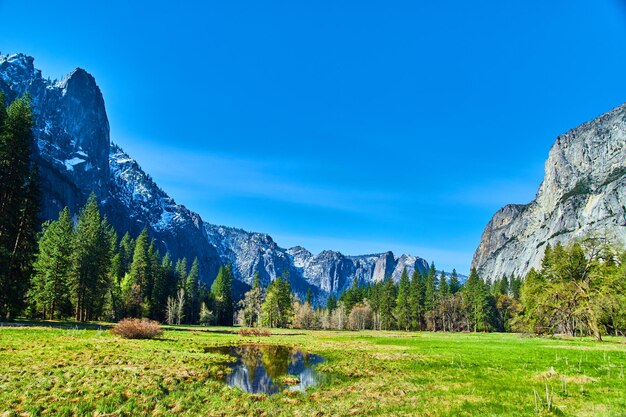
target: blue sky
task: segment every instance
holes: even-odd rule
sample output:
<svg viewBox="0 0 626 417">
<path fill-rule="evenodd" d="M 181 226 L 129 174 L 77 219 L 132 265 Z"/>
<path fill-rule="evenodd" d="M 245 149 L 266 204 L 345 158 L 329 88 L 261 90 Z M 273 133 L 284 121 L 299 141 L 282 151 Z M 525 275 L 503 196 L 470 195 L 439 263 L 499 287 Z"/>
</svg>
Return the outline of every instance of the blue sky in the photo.
<svg viewBox="0 0 626 417">
<path fill-rule="evenodd" d="M 497 209 L 508 203 L 525 203 L 531 201 L 543 177 L 543 163 L 556 136 L 626 101 L 626 7 L 618 0 L 438 2 L 394 1 L 228 1 L 176 2 L 78 1 L 48 2 L 0 0 L 0 52 L 22 52 L 35 56 L 35 65 L 53 80 L 80 66 L 94 75 L 104 93 L 113 139 L 128 152 L 179 202 L 200 213 L 206 221 L 270 233 L 281 246 L 303 245 L 314 252 L 331 248 L 350 255 L 388 250 L 418 255 L 435 261 L 438 267 L 467 272 L 483 228 Z"/>
</svg>

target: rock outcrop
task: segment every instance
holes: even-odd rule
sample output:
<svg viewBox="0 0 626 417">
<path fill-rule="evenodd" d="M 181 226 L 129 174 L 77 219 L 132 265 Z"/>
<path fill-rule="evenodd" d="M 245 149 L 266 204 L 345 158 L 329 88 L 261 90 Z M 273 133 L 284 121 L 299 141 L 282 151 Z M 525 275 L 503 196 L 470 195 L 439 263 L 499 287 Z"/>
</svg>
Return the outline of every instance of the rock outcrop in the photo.
<svg viewBox="0 0 626 417">
<path fill-rule="evenodd" d="M 545 177 L 534 200 L 526 205 L 508 205 L 497 212 L 486 227 L 474 256 L 472 264 L 484 277 L 493 278 L 512 274 L 524 276 L 532 267 L 539 267 L 547 244 L 563 243 L 590 235 L 604 236 L 617 243 L 626 244 L 626 103 L 605 114 L 558 137 L 551 149 L 545 165 Z"/>
</svg>

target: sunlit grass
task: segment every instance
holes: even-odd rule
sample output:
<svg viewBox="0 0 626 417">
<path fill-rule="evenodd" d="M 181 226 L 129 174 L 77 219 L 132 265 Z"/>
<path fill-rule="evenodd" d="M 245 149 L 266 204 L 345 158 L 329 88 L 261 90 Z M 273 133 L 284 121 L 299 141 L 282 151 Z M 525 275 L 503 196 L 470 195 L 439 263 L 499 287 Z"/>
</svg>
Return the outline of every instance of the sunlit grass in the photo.
<svg viewBox="0 0 626 417">
<path fill-rule="evenodd" d="M 626 414 L 626 340 L 613 338 L 604 343 L 596 343 L 591 340 L 525 337 L 513 334 L 471 334 L 273 330 L 271 337 L 241 337 L 229 328 L 188 327 L 184 329 L 168 327 L 161 338 L 154 340 L 124 340 L 96 327 L 90 330 L 31 327 L 27 328 L 0 328 L 0 411 L 7 415 L 90 415 L 129 415 L 292 416 L 374 415 L 387 416 L 414 415 L 434 416 L 493 415 L 547 415 L 620 416 Z M 205 346 L 239 343 L 243 341 L 291 345 L 328 358 L 317 368 L 332 376 L 326 384 L 310 390 L 306 395 L 288 391 L 272 396 L 252 395 L 229 388 L 214 378 L 225 371 L 222 355 L 205 353 Z"/>
</svg>

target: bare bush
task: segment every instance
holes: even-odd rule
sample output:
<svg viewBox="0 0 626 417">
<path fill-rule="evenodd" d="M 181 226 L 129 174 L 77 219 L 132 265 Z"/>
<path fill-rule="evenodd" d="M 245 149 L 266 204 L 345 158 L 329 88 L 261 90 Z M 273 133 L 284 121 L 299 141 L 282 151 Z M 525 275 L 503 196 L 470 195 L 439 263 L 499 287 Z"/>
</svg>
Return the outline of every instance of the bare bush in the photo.
<svg viewBox="0 0 626 417">
<path fill-rule="evenodd" d="M 240 328 L 237 333 L 241 336 L 252 336 L 267 337 L 271 336 L 271 333 L 269 329 L 258 328 L 254 327 L 249 327 L 251 328 Z"/>
<path fill-rule="evenodd" d="M 294 328 L 307 329 L 317 329 L 321 327 L 321 319 L 320 315 L 316 312 L 308 302 L 302 304 L 298 301 L 293 303 L 294 315 L 294 320 L 292 324 Z"/>
<path fill-rule="evenodd" d="M 111 333 L 120 337 L 130 339 L 151 339 L 159 336 L 164 332 L 158 322 L 146 319 L 127 318 L 120 321 L 115 327 L 111 329 Z"/>
<path fill-rule="evenodd" d="M 372 312 L 370 306 L 367 304 L 358 304 L 353 307 L 349 315 L 348 320 L 348 327 L 353 330 L 363 330 L 372 328 Z"/>
</svg>

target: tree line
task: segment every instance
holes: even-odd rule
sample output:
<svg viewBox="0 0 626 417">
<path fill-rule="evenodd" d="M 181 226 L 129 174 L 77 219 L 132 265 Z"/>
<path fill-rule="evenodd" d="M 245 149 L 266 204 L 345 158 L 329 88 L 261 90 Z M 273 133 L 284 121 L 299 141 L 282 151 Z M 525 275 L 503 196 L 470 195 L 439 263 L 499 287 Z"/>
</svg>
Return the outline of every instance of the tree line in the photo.
<svg viewBox="0 0 626 417">
<path fill-rule="evenodd" d="M 173 261 L 167 252 L 162 256 L 145 228 L 135 239 L 127 232 L 119 242 L 114 229 L 100 213 L 96 199 L 92 193 L 74 225 L 70 211 L 66 207 L 59 215 L 59 219 L 45 223 L 39 237 L 30 286 L 26 294 L 28 316 L 49 319 L 60 319 L 72 317 L 78 321 L 97 320 L 119 320 L 126 317 L 144 317 L 172 324 L 191 323 L 221 324 L 226 325 L 232 324 L 232 272 L 230 266 L 221 268 L 210 290 L 200 281 L 199 263 L 197 257 L 189 267 L 186 257 Z"/>
<path fill-rule="evenodd" d="M 430 331 L 497 331 L 534 333 L 538 335 L 559 334 L 574 336 L 592 336 L 600 342 L 605 334 L 626 336 L 626 251 L 604 238 L 590 236 L 565 244 L 547 245 L 540 270 L 531 269 L 525 278 L 504 275 L 496 280 L 483 280 L 474 268 L 465 283 L 460 284 L 455 270 L 448 279 L 442 271 L 438 277 L 433 264 L 428 271 L 414 271 L 410 279 L 405 269 L 396 284 L 388 277 L 382 282 L 362 285 L 355 279 L 352 286 L 338 298 L 330 296 L 325 308 L 313 308 L 309 300 L 302 302 L 295 299 L 292 307 L 294 327 L 332 329 Z"/>
<path fill-rule="evenodd" d="M 518 277 L 504 277 L 491 283 L 482 280 L 474 269 L 465 283 L 461 284 L 455 270 L 448 278 L 444 272 L 438 274 L 433 263 L 426 271 L 414 270 L 410 278 L 406 268 L 397 283 L 389 277 L 378 283 L 361 283 L 354 278 L 352 286 L 338 297 L 331 295 L 328 299 L 325 307 L 313 307 L 310 289 L 303 301 L 283 287 L 289 282 L 278 277 L 265 292 L 258 284 L 258 278 L 239 304 L 238 322 L 246 326 L 293 327 L 313 329 L 394 330 L 417 331 L 510 331 L 510 319 L 520 312 L 520 291 L 523 281 Z"/>
<path fill-rule="evenodd" d="M 173 260 L 168 253 L 161 254 L 145 228 L 136 238 L 126 232 L 121 239 L 99 210 L 95 195 L 91 195 L 80 213 L 74 215 L 66 208 L 59 213 L 58 219 L 40 224 L 38 218 L 40 207 L 38 168 L 33 161 L 34 145 L 32 108 L 28 96 L 14 100 L 7 108 L 0 91 L 0 320 L 11 320 L 22 314 L 42 319 L 117 320 L 127 317 L 146 317 L 171 324 L 190 323 L 232 325 L 233 321 L 246 326 L 423 331 L 519 331 L 546 334 L 591 335 L 599 341 L 605 334 L 624 335 L 626 331 L 626 251 L 603 238 L 589 237 L 563 245 L 547 246 L 540 269 L 533 269 L 525 276 L 481 277 L 474 268 L 465 282 L 461 283 L 455 270 L 449 277 L 443 272 L 437 273 L 434 264 L 424 271 L 403 272 L 397 283 L 387 276 L 382 282 L 362 283 L 355 279 L 351 287 L 338 297 L 330 294 L 325 306 L 314 306 L 310 289 L 303 300 L 293 294 L 287 273 L 270 282 L 266 289 L 261 286 L 258 272 L 251 288 L 238 303 L 233 298 L 233 274 L 231 265 L 222 266 L 210 288 L 200 281 L 199 261 L 195 258 L 189 267 L 187 258 Z"/>
</svg>

